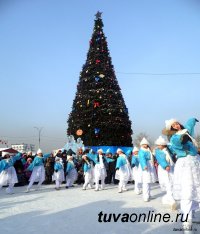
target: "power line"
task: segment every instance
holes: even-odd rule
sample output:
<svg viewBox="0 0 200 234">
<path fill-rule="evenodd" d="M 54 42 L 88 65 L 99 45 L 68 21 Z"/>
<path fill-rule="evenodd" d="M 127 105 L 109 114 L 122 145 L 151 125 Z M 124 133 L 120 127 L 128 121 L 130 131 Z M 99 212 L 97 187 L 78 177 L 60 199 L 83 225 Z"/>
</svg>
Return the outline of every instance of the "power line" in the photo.
<svg viewBox="0 0 200 234">
<path fill-rule="evenodd" d="M 195 72 L 187 73 L 146 73 L 142 72 L 144 73 L 140 72 L 119 72 L 121 71 L 115 73 L 119 74 L 132 75 L 138 75 L 153 76 L 174 76 L 189 75 L 200 75 L 200 72 L 196 72 L 195 74 Z"/>
</svg>

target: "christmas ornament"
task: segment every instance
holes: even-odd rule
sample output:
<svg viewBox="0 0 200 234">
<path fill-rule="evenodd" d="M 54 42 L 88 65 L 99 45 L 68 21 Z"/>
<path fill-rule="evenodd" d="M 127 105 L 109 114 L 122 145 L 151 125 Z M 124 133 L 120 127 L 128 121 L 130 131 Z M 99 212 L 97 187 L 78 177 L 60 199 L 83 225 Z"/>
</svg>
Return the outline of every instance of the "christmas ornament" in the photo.
<svg viewBox="0 0 200 234">
<path fill-rule="evenodd" d="M 100 130 L 99 128 L 95 128 L 94 130 L 95 134 L 97 134 L 101 131 Z"/>
<path fill-rule="evenodd" d="M 94 102 L 94 108 L 99 107 L 100 106 L 99 102 Z"/>
<path fill-rule="evenodd" d="M 100 74 L 99 76 L 100 78 L 104 78 L 106 76 L 104 74 Z"/>
<path fill-rule="evenodd" d="M 100 78 L 99 77 L 95 77 L 95 81 L 97 81 L 98 82 Z"/>
<path fill-rule="evenodd" d="M 101 62 L 98 58 L 96 61 L 96 64 L 99 64 Z"/>
<path fill-rule="evenodd" d="M 87 102 L 87 106 L 89 106 L 90 100 L 88 98 Z"/>
<path fill-rule="evenodd" d="M 78 129 L 76 132 L 77 137 L 78 136 L 81 136 L 83 134 L 83 130 L 82 129 Z"/>
</svg>

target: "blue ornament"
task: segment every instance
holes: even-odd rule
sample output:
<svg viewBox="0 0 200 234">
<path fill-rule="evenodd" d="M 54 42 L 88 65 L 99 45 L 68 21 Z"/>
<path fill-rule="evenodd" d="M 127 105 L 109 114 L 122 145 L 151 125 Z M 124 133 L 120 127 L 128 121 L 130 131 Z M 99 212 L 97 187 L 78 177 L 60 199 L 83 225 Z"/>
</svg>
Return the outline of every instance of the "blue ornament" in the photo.
<svg viewBox="0 0 200 234">
<path fill-rule="evenodd" d="M 98 82 L 100 78 L 99 77 L 95 77 L 95 81 L 97 81 Z"/>
<path fill-rule="evenodd" d="M 97 134 L 101 131 L 100 130 L 99 128 L 95 128 L 94 130 L 95 134 Z"/>
</svg>

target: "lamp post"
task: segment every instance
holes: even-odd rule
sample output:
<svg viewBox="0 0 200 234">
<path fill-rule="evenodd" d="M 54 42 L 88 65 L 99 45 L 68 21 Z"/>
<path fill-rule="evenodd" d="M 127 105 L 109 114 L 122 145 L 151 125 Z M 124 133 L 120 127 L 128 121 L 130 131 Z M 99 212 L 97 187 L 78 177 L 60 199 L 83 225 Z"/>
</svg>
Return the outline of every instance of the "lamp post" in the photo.
<svg viewBox="0 0 200 234">
<path fill-rule="evenodd" d="M 43 127 L 38 128 L 40 127 L 35 127 L 33 128 L 37 129 L 39 135 L 38 136 L 39 147 L 40 149 L 40 142 L 41 136 L 41 132 L 43 128 Z"/>
</svg>

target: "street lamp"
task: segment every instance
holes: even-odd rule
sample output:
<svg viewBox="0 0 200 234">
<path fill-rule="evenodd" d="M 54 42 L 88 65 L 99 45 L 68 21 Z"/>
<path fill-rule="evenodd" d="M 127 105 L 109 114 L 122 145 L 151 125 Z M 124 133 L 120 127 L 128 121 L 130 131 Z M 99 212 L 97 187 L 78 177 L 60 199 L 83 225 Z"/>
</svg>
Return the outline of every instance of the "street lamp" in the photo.
<svg viewBox="0 0 200 234">
<path fill-rule="evenodd" d="M 39 144 L 39 149 L 40 147 L 40 140 L 41 132 L 43 128 L 44 127 L 37 128 L 39 127 L 35 127 L 33 128 L 37 129 L 39 136 L 38 140 Z"/>
</svg>

